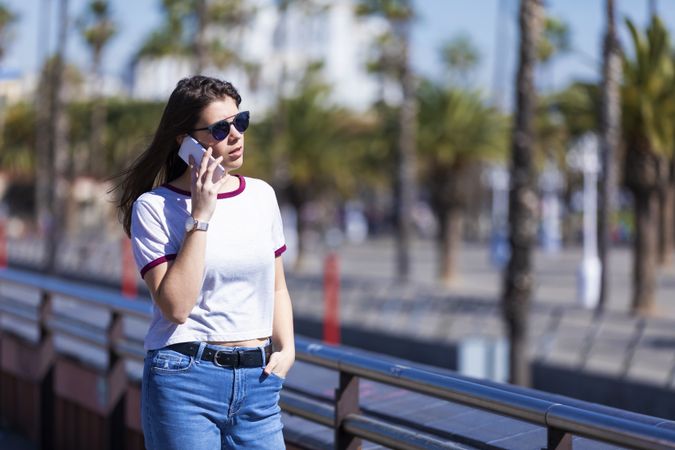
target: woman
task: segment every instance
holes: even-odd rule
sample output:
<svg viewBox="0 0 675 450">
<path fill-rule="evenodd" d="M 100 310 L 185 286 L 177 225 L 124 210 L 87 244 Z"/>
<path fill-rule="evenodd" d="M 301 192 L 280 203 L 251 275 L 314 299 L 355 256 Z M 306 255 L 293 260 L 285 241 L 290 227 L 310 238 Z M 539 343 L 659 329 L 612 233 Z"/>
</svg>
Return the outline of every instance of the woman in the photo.
<svg viewBox="0 0 675 450">
<path fill-rule="evenodd" d="M 152 143 L 122 176 L 120 206 L 125 232 L 131 237 L 134 257 L 153 298 L 153 316 L 145 341 L 146 355 L 142 386 L 142 420 L 146 447 L 150 449 L 189 449 L 240 448 L 273 449 L 284 448 L 278 401 L 284 378 L 295 359 L 291 301 L 286 286 L 281 256 L 285 249 L 281 218 L 273 189 L 263 181 L 229 173 L 242 167 L 244 152 L 244 132 L 248 126 L 248 112 L 239 112 L 240 96 L 230 83 L 202 75 L 180 80 L 168 101 Z M 200 161 L 183 162 L 178 155 L 180 143 L 187 136 L 193 137 L 208 151 Z M 219 163 L 226 174 L 218 180 L 213 173 Z"/>
</svg>

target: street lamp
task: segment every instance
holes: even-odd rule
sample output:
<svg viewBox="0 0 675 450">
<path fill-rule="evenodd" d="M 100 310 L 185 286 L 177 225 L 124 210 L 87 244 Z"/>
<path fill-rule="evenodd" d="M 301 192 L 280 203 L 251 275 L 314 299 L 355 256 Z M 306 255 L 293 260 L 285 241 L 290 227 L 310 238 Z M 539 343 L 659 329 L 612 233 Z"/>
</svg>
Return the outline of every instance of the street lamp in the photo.
<svg viewBox="0 0 675 450">
<path fill-rule="evenodd" d="M 568 155 L 568 162 L 570 166 L 583 172 L 584 181 L 583 202 L 583 258 L 577 273 L 577 298 L 580 305 L 586 308 L 594 308 L 598 303 L 600 292 L 601 263 L 598 257 L 597 240 L 597 180 L 600 167 L 598 155 L 598 140 L 594 134 L 586 134 L 580 138 Z"/>
<path fill-rule="evenodd" d="M 560 193 L 564 183 L 562 176 L 555 163 L 549 160 L 546 165 L 539 179 L 539 185 L 542 193 L 541 204 L 541 230 L 540 241 L 542 246 L 545 251 L 554 253 L 559 251 L 561 247 Z"/>
<path fill-rule="evenodd" d="M 510 256 L 510 245 L 507 238 L 508 224 L 508 217 L 509 173 L 505 166 L 491 166 L 484 175 L 483 181 L 492 188 L 492 202 L 491 213 L 492 225 L 490 241 L 490 259 L 493 266 L 500 269 L 504 267 Z"/>
</svg>

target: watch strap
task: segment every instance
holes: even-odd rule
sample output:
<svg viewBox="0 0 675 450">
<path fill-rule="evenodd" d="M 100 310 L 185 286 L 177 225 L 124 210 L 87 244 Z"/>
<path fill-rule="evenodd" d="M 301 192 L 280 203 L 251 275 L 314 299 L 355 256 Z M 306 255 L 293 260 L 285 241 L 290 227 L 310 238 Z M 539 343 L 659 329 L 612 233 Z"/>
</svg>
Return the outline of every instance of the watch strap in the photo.
<svg viewBox="0 0 675 450">
<path fill-rule="evenodd" d="M 206 231 L 208 230 L 209 222 L 205 221 L 195 220 L 195 225 L 193 229 L 193 230 Z"/>
<path fill-rule="evenodd" d="M 185 227 L 186 232 L 189 232 L 197 230 L 202 231 L 207 231 L 209 223 L 208 221 L 201 221 L 190 216 L 187 217 Z"/>
</svg>

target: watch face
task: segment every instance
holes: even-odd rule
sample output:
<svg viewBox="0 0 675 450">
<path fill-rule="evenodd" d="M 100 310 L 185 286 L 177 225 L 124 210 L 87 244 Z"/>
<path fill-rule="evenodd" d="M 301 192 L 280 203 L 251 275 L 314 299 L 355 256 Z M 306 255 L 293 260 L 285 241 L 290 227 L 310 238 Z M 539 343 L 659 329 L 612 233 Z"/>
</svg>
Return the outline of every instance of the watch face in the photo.
<svg viewBox="0 0 675 450">
<path fill-rule="evenodd" d="M 185 222 L 185 230 L 188 231 L 188 232 L 193 230 L 195 226 L 196 222 L 196 220 L 190 216 L 190 217 L 187 218 Z"/>
</svg>

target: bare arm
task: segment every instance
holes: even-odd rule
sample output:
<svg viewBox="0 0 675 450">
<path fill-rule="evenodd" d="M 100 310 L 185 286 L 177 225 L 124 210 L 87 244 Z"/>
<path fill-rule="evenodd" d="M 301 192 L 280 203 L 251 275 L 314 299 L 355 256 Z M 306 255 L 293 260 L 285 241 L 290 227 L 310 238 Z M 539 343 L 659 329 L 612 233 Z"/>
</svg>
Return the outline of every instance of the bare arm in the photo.
<svg viewBox="0 0 675 450">
<path fill-rule="evenodd" d="M 273 328 L 272 340 L 276 351 L 271 355 L 270 360 L 265 369 L 266 374 L 272 372 L 283 377 L 285 377 L 295 360 L 295 352 L 293 322 L 293 316 L 291 300 L 286 284 L 282 258 L 280 256 L 275 259 L 275 288 Z"/>
<path fill-rule="evenodd" d="M 148 271 L 145 275 L 145 280 L 154 300 L 165 318 L 170 321 L 179 324 L 184 323 L 195 305 L 198 296 L 201 289 L 203 280 L 207 235 L 205 231 L 195 230 L 187 233 L 176 258 L 172 263 L 161 264 Z M 209 166 L 208 162 L 212 151 L 210 147 L 201 160 L 199 167 L 195 167 L 194 162 L 190 156 L 191 189 L 192 209 L 191 214 L 193 218 L 204 221 L 209 221 L 214 213 L 219 189 L 225 183 L 227 176 L 216 182 L 212 181 L 215 167 L 222 161 L 222 156 L 213 161 Z"/>
<path fill-rule="evenodd" d="M 206 244 L 206 231 L 193 231 L 188 233 L 175 260 L 165 264 L 161 264 L 151 269 L 146 273 L 144 278 L 154 300 L 165 318 L 174 323 L 180 324 L 185 322 L 195 304 L 202 285 Z"/>
</svg>

